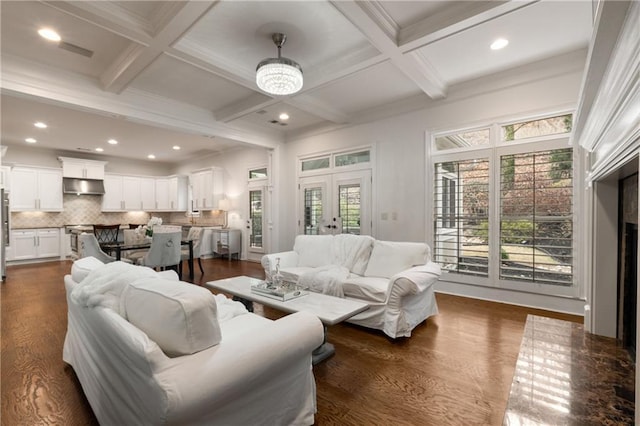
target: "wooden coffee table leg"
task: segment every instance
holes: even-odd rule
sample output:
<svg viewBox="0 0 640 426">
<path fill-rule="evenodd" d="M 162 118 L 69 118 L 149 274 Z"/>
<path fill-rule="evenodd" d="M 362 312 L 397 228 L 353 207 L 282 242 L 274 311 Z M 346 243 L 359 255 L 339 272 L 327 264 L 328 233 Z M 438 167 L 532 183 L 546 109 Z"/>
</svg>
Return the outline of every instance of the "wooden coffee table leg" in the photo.
<svg viewBox="0 0 640 426">
<path fill-rule="evenodd" d="M 312 361 L 313 365 L 315 365 L 329 357 L 335 353 L 335 347 L 331 343 L 327 342 L 327 327 L 325 324 L 324 329 L 324 334 L 323 343 L 317 348 L 312 352 Z"/>
</svg>

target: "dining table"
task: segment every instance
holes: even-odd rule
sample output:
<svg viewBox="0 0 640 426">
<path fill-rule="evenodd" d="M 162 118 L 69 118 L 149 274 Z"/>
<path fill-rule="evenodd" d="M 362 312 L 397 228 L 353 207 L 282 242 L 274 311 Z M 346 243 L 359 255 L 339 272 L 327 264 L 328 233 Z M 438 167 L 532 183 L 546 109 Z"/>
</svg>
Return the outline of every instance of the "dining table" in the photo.
<svg viewBox="0 0 640 426">
<path fill-rule="evenodd" d="M 150 249 L 151 245 L 151 239 L 147 242 L 141 242 L 130 244 L 126 244 L 122 241 L 105 243 L 100 244 L 100 247 L 105 251 L 115 256 L 116 260 L 121 260 L 122 252 L 126 251 Z M 181 240 L 181 246 L 188 246 L 189 250 L 188 267 L 189 265 L 189 278 L 194 279 L 193 248 L 193 240 Z"/>
</svg>

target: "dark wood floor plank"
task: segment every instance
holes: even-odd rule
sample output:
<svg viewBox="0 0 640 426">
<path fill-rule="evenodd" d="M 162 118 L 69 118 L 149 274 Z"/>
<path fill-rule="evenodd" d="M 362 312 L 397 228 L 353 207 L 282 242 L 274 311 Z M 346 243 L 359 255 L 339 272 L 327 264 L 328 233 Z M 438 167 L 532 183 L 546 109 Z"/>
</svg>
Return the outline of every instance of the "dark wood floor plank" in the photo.
<svg viewBox="0 0 640 426">
<path fill-rule="evenodd" d="M 545 315 L 580 322 L 579 317 L 496 303 L 438 294 L 439 314 L 417 327 L 411 338 L 393 340 L 379 332 L 348 324 L 339 324 L 329 329 L 329 340 L 336 346 L 336 355 L 314 367 L 317 388 L 318 411 L 316 425 L 501 425 L 527 314 Z M 68 425 L 91 425 L 97 423 L 73 370 L 62 361 L 62 347 L 66 330 L 66 301 L 62 276 L 70 271 L 71 262 L 50 262 L 8 267 L 8 279 L 1 287 L 1 412 L 3 425 L 61 424 Z M 203 261 L 204 275 L 197 268 L 193 284 L 203 285 L 207 281 L 241 275 L 263 278 L 263 270 L 258 263 L 211 259 Z M 255 304 L 255 313 L 274 319 L 281 317 L 283 313 Z"/>
</svg>

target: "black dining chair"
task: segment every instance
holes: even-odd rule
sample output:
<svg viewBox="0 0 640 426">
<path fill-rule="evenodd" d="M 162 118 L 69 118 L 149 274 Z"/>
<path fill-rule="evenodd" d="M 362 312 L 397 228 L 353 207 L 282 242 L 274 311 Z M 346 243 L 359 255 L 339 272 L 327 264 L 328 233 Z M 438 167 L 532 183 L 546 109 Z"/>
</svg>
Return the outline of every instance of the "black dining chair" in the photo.
<svg viewBox="0 0 640 426">
<path fill-rule="evenodd" d="M 114 225 L 93 225 L 93 230 L 97 240 L 99 244 L 112 243 L 116 243 L 118 240 L 118 234 L 120 226 L 118 223 Z"/>
</svg>

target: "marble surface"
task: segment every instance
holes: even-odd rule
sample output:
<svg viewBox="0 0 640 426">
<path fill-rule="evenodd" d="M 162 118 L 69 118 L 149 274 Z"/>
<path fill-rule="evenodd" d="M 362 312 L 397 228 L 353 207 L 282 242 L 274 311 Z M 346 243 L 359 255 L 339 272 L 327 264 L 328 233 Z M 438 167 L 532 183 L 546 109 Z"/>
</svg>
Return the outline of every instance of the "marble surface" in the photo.
<svg viewBox="0 0 640 426">
<path fill-rule="evenodd" d="M 529 315 L 527 320 L 504 418 L 502 425 L 632 425 L 634 421 L 634 388 L 635 366 L 628 352 L 617 344 L 615 339 L 598 336 L 585 332 L 581 324 L 537 316 Z"/>
<path fill-rule="evenodd" d="M 207 282 L 206 287 L 226 292 L 244 299 L 256 302 L 290 313 L 301 311 L 306 311 L 314 314 L 326 325 L 334 325 L 343 321 L 367 309 L 370 306 L 366 303 L 353 300 L 334 297 L 318 293 L 311 292 L 308 294 L 297 298 L 285 301 L 281 301 L 263 296 L 251 291 L 251 286 L 261 282 L 261 280 L 244 276 L 240 276 L 231 278 Z"/>
</svg>

